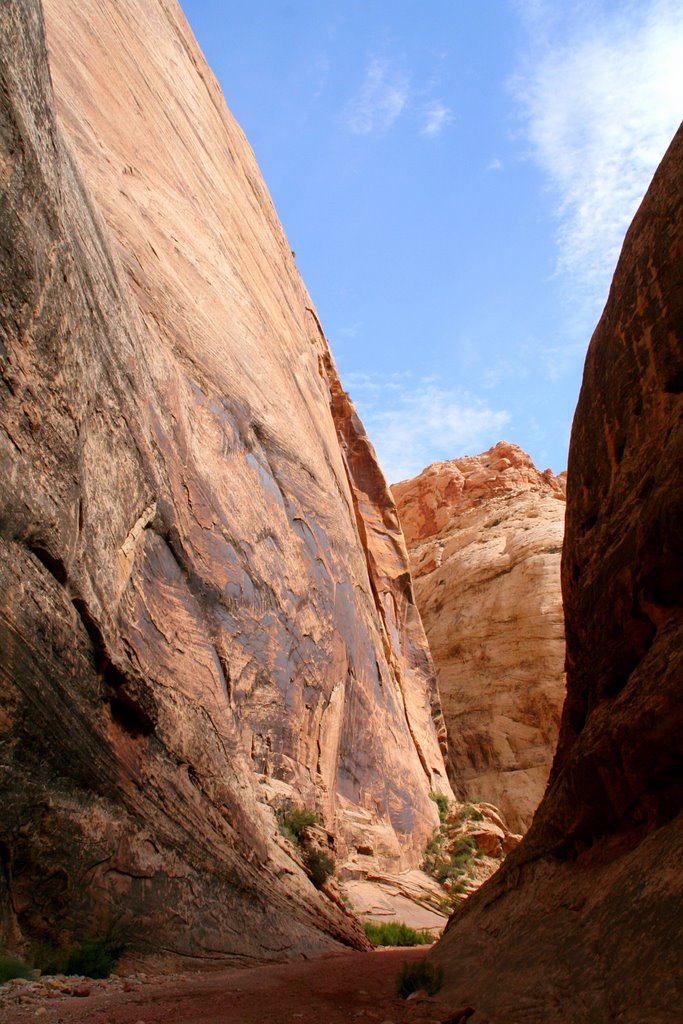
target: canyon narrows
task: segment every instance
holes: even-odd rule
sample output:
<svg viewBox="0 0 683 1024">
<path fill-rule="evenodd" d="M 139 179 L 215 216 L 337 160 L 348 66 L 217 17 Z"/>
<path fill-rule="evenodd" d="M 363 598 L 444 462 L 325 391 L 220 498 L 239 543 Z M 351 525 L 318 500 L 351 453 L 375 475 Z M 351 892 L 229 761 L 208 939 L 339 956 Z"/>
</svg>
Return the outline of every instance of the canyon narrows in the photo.
<svg viewBox="0 0 683 1024">
<path fill-rule="evenodd" d="M 361 883 L 417 871 L 441 817 L 460 821 L 452 797 L 497 799 L 523 830 L 545 785 L 560 707 L 562 623 L 556 586 L 565 480 L 537 472 L 521 448 L 502 443 L 483 455 L 439 464 L 397 487 L 426 621 L 444 677 L 463 693 L 461 657 L 498 631 L 502 654 L 494 677 L 471 673 L 488 692 L 487 724 L 469 693 L 444 719 L 431 655 L 416 604 L 399 514 L 353 404 L 342 388 L 327 341 L 251 151 L 174 0 L 6 0 L 0 7 L 0 351 L 0 947 L 25 956 L 36 939 L 66 948 L 123 921 L 132 951 L 160 968 L 300 958 L 369 944 L 334 882 L 318 884 L 285 826 L 293 808 L 319 818 L 318 838 L 343 877 Z M 608 301 L 590 345 L 570 446 L 562 565 L 567 689 L 548 786 L 527 834 L 494 877 L 457 908 L 427 961 L 443 967 L 442 1003 L 474 1010 L 473 1024 L 668 1024 L 682 1002 L 683 720 L 683 349 L 683 128 L 667 152 L 626 238 Z M 533 657 L 518 636 L 544 622 Z"/>
</svg>

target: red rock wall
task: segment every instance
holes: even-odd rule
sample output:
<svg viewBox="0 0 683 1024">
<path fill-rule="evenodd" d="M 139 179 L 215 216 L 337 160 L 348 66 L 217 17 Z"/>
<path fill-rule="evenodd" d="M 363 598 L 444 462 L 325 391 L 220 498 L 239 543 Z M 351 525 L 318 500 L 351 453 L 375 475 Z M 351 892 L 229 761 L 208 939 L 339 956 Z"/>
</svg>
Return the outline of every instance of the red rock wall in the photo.
<svg viewBox="0 0 683 1024">
<path fill-rule="evenodd" d="M 680 699 L 683 676 L 683 277 L 683 131 L 679 129 L 627 234 L 605 310 L 590 345 L 572 435 L 568 474 L 567 525 L 563 564 L 567 649 L 567 696 L 549 788 L 526 838 L 495 877 L 470 900 L 433 954 L 447 970 L 445 990 L 454 1003 L 470 1002 L 489 1024 L 520 1020 L 532 1022 L 588 1021 L 669 1022 L 683 1003 L 681 976 L 683 877 L 683 706 Z"/>
<path fill-rule="evenodd" d="M 313 888 L 278 829 L 277 812 L 294 803 L 316 808 L 335 839 L 339 864 L 369 841 L 387 868 L 416 865 L 438 815 L 428 791 L 448 788 L 437 734 L 433 671 L 409 590 L 405 551 L 368 444 L 360 460 L 349 457 L 349 424 L 363 436 L 352 408 L 339 390 L 328 348 L 251 152 L 175 3 L 50 0 L 45 4 L 51 65 L 48 72 L 39 4 L 16 0 L 0 8 L 3 128 L 2 136 L 0 461 L 5 484 L 0 495 L 3 793 L 0 827 L 2 942 L 17 947 L 30 936 L 73 938 L 102 930 L 119 912 L 131 923 L 136 946 L 192 956 L 280 957 L 363 939 L 340 907 Z M 364 542 L 364 522 L 379 536 Z"/>
<path fill-rule="evenodd" d="M 454 791 L 465 800 L 484 800 L 497 806 L 514 832 L 525 832 L 544 793 L 556 745 L 565 692 L 563 611 L 560 584 L 560 563 L 564 529 L 565 477 L 538 471 L 529 456 L 516 445 L 502 442 L 481 455 L 435 463 L 415 478 L 392 486 L 409 550 L 416 598 L 437 670 L 439 688 L 448 737 L 447 767 Z"/>
</svg>

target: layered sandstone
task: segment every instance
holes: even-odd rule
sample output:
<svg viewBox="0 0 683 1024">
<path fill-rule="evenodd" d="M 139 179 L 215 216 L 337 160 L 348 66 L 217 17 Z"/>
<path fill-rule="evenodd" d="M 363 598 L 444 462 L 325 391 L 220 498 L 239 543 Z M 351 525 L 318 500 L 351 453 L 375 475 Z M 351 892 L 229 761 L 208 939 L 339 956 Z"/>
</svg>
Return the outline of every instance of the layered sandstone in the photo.
<svg viewBox="0 0 683 1024">
<path fill-rule="evenodd" d="M 565 507 L 565 477 L 538 471 L 529 456 L 516 445 L 502 442 L 481 455 L 434 463 L 416 477 L 392 486 L 410 555 L 415 594 L 436 667 L 448 738 L 448 768 L 453 790 L 466 800 L 485 800 L 499 807 L 513 831 L 525 832 L 544 791 L 557 741 L 564 690 L 564 639 L 560 573 Z"/>
<path fill-rule="evenodd" d="M 364 941 L 344 909 L 310 885 L 296 852 L 278 831 L 278 813 L 295 804 L 316 809 L 333 840 L 338 865 L 368 846 L 385 871 L 416 867 L 438 817 L 428 792 L 449 789 L 439 744 L 439 709 L 430 659 L 411 591 L 405 547 L 392 501 L 354 408 L 341 390 L 324 336 L 248 144 L 230 115 L 175 0 L 46 0 L 48 68 L 39 0 L 11 0 L 0 7 L 2 143 L 0 414 L 0 626 L 3 735 L 0 898 L 3 943 L 17 948 L 36 935 L 63 942 L 101 931 L 122 914 L 134 946 L 204 959 L 216 956 L 277 957 Z"/>
<path fill-rule="evenodd" d="M 566 533 L 562 569 L 567 649 L 567 695 L 549 787 L 523 843 L 508 858 L 502 870 L 469 901 L 433 955 L 445 966 L 445 993 L 454 1005 L 472 1004 L 477 1018 L 495 1024 L 517 1020 L 533 1024 L 581 1021 L 668 1024 L 683 1003 L 681 972 L 683 941 L 683 767 L 681 683 L 683 676 L 683 293 L 683 127 L 668 149 L 625 239 L 606 307 L 590 344 L 572 436 L 568 473 Z"/>
</svg>

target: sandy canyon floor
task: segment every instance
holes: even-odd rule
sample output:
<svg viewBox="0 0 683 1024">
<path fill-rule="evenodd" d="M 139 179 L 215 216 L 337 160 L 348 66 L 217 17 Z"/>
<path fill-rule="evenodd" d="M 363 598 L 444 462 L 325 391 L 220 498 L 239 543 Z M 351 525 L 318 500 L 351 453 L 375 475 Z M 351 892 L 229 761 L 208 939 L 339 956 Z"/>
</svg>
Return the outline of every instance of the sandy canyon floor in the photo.
<svg viewBox="0 0 683 1024">
<path fill-rule="evenodd" d="M 384 949 L 369 953 L 346 951 L 300 961 L 242 969 L 233 969 L 130 981 L 124 985 L 129 991 L 99 988 L 96 983 L 86 983 L 89 994 L 51 998 L 31 996 L 31 1001 L 9 1005 L 5 1001 L 3 1020 L 8 1024 L 38 1020 L 46 1024 L 162 1024 L 261 1024 L 266 1021 L 288 1024 L 311 1024 L 322 1020 L 329 1024 L 376 1022 L 382 1024 L 437 1024 L 450 1019 L 451 1010 L 437 999 L 420 995 L 407 1001 L 396 996 L 397 978 L 403 963 L 424 958 L 425 947 L 414 949 Z"/>
</svg>

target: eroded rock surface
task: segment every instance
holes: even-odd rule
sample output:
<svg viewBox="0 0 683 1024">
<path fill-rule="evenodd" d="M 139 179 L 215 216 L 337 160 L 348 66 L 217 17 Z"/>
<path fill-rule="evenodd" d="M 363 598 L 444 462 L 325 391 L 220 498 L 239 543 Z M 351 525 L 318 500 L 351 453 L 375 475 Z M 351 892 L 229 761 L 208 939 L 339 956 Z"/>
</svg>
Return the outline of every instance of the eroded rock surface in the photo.
<svg viewBox="0 0 683 1024">
<path fill-rule="evenodd" d="M 530 457 L 517 446 L 503 441 L 482 455 L 435 463 L 415 478 L 392 485 L 410 554 L 416 597 L 436 667 L 448 738 L 448 769 L 453 788 L 462 799 L 487 801 L 499 807 L 513 831 L 525 832 L 544 791 L 557 742 L 564 691 L 564 638 L 560 572 L 565 506 L 565 477 L 537 471 Z"/>
<path fill-rule="evenodd" d="M 679 130 L 660 166 L 627 235 L 604 313 L 591 341 L 572 436 L 568 473 L 567 522 L 562 572 L 567 644 L 567 697 L 549 787 L 526 837 L 498 874 L 470 899 L 433 955 L 446 967 L 445 993 L 455 1006 L 470 1002 L 479 1018 L 491 1024 L 592 1021 L 667 1024 L 683 1002 L 682 965 L 683 937 L 683 707 L 680 696 L 683 673 L 683 284 L 683 129 Z"/>
<path fill-rule="evenodd" d="M 295 852 L 278 831 L 276 812 L 293 804 L 315 808 L 334 839 L 340 865 L 368 841 L 386 870 L 416 867 L 438 817 L 429 790 L 449 792 L 437 732 L 442 728 L 429 655 L 411 594 L 405 549 L 393 504 L 354 409 L 339 387 L 329 350 L 251 152 L 174 1 L 47 0 L 48 69 L 38 0 L 11 0 L 0 7 L 2 128 L 0 244 L 1 366 L 0 623 L 2 704 L 1 941 L 19 950 L 32 935 L 65 941 L 102 931 L 115 914 L 130 922 L 135 946 L 206 960 L 216 956 L 277 957 L 364 941 L 348 914 L 308 882 Z"/>
</svg>

